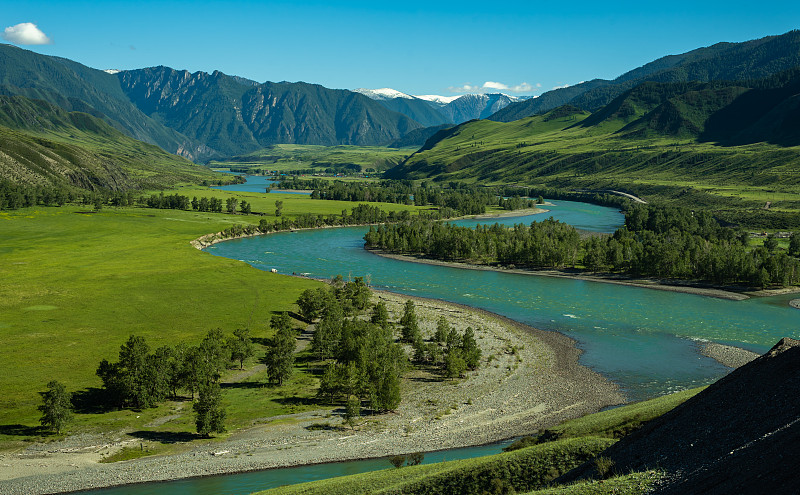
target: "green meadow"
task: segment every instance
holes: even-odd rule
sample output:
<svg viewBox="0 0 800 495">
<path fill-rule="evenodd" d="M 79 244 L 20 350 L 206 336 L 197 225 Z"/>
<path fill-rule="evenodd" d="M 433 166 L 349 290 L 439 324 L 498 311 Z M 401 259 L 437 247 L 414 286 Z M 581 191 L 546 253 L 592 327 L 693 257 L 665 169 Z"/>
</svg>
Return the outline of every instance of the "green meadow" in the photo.
<svg viewBox="0 0 800 495">
<path fill-rule="evenodd" d="M 359 167 L 362 172 L 370 168 L 378 171 L 382 171 L 398 164 L 415 150 L 408 149 L 397 149 L 378 146 L 353 146 L 349 145 L 329 146 L 282 144 L 278 144 L 261 150 L 227 160 L 209 162 L 209 166 L 213 168 L 255 168 L 265 170 L 290 171 L 315 168 L 322 170 L 329 167 L 353 165 Z"/>
<path fill-rule="evenodd" d="M 78 205 L 58 208 L 34 208 L 0 212 L 0 327 L 4 339 L 0 371 L 0 446 L 13 446 L 18 441 L 37 436 L 39 393 L 49 380 L 60 380 L 72 393 L 101 385 L 94 373 L 101 359 L 116 361 L 120 347 L 131 334 L 144 336 L 151 348 L 185 342 L 195 345 L 210 328 L 221 328 L 227 334 L 246 326 L 257 340 L 269 336 L 269 320 L 274 312 L 292 310 L 299 293 L 321 282 L 260 271 L 238 261 L 213 256 L 193 248 L 189 241 L 237 223 L 256 223 L 264 217 L 150 209 L 105 207 L 96 213 Z M 226 389 L 225 398 L 229 407 L 229 429 L 250 424 L 256 418 L 296 411 L 304 401 L 286 402 L 284 396 L 306 397 L 313 394 L 317 379 L 300 370 L 285 386 L 261 390 L 264 377 L 257 373 L 241 381 L 246 384 Z M 239 196 L 253 203 L 253 211 L 268 211 L 267 219 L 274 219 L 274 200 L 284 201 L 283 215 L 291 217 L 300 213 L 337 214 L 353 208 L 354 203 L 310 200 L 307 196 L 294 195 L 231 193 L 196 187 L 177 189 L 180 194 L 223 197 Z M 154 418 L 187 404 L 169 403 L 155 409 L 77 415 L 68 432 L 142 427 Z M 163 428 L 172 431 L 193 431 L 191 413 Z M 380 204 L 386 210 L 416 209 L 402 205 Z"/>
</svg>

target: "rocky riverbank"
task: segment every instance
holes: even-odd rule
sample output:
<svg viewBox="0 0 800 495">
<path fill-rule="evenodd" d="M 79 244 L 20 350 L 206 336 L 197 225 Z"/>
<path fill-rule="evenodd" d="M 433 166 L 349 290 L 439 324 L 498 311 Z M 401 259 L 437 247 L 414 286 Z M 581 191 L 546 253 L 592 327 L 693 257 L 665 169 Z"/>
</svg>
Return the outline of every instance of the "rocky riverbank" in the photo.
<svg viewBox="0 0 800 495">
<path fill-rule="evenodd" d="M 417 370 L 405 376 L 402 387 L 404 400 L 396 412 L 373 417 L 367 416 L 353 429 L 343 425 L 341 410 L 322 410 L 274 418 L 267 424 L 234 433 L 224 440 L 198 444 L 181 453 L 107 464 L 97 463 L 104 456 L 134 442 L 123 432 L 107 435 L 85 435 L 68 438 L 59 443 L 31 446 L 21 451 L 0 456 L 0 492 L 7 494 L 44 494 L 150 481 L 175 479 L 307 464 L 386 456 L 397 454 L 483 444 L 529 433 L 624 401 L 616 386 L 596 373 L 578 364 L 579 352 L 572 340 L 558 333 L 540 331 L 494 314 L 455 304 L 414 297 L 424 337 L 433 335 L 438 317 L 444 316 L 461 332 L 468 326 L 476 330 L 477 341 L 484 355 L 480 369 L 459 380 L 444 380 L 433 370 Z M 377 291 L 374 297 L 385 302 L 394 320 L 399 319 L 406 296 Z"/>
</svg>

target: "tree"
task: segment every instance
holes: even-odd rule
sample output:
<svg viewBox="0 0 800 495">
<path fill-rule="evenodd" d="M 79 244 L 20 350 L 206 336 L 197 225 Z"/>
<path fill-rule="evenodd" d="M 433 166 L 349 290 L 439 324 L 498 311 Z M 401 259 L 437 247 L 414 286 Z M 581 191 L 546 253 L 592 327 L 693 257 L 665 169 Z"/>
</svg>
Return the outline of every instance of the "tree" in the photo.
<svg viewBox="0 0 800 495">
<path fill-rule="evenodd" d="M 410 466 L 418 465 L 421 464 L 424 459 L 424 453 L 420 452 L 415 452 L 417 453 L 412 453 L 407 456 L 407 464 Z"/>
<path fill-rule="evenodd" d="M 227 345 L 231 355 L 231 359 L 240 363 L 240 369 L 243 369 L 243 362 L 254 354 L 254 350 L 252 342 L 250 338 L 250 331 L 246 328 L 241 329 L 237 329 L 232 333 L 235 335 L 227 340 Z"/>
<path fill-rule="evenodd" d="M 474 332 L 472 328 L 468 327 L 461 339 L 461 346 L 462 356 L 468 369 L 476 369 L 479 365 L 482 354 L 481 350 L 478 346 L 474 336 Z"/>
<path fill-rule="evenodd" d="M 800 257 L 800 233 L 796 232 L 792 234 L 790 239 L 788 251 L 790 255 L 796 257 Z"/>
<path fill-rule="evenodd" d="M 329 290 L 321 287 L 316 289 L 308 289 L 302 292 L 296 302 L 299 308 L 301 315 L 308 320 L 312 321 L 320 317 L 322 314 L 331 303 L 333 298 Z"/>
<path fill-rule="evenodd" d="M 71 393 L 67 392 L 64 385 L 57 381 L 53 380 L 47 384 L 48 391 L 40 392 L 44 403 L 37 408 L 43 413 L 39 423 L 44 427 L 49 428 L 57 433 L 61 433 L 64 427 L 72 418 Z"/>
<path fill-rule="evenodd" d="M 197 349 L 197 354 L 193 357 L 199 361 L 200 382 L 210 383 L 211 382 L 218 382 L 223 371 L 231 358 L 230 352 L 225 343 L 224 335 L 221 329 L 217 328 L 209 331 L 203 339 Z"/>
<path fill-rule="evenodd" d="M 283 201 L 279 200 L 275 200 L 275 209 L 276 207 L 275 213 L 276 217 L 282 217 Z"/>
<path fill-rule="evenodd" d="M 232 197 L 231 197 L 226 200 L 226 209 L 228 213 L 233 214 L 235 213 L 238 204 L 238 200 Z"/>
<path fill-rule="evenodd" d="M 360 416 L 361 402 L 357 397 L 353 396 L 349 396 L 346 405 L 345 413 L 344 417 L 345 421 L 351 428 L 354 428 L 356 422 Z"/>
<path fill-rule="evenodd" d="M 401 468 L 404 464 L 406 460 L 406 457 L 402 455 L 396 455 L 389 458 L 389 462 L 396 468 Z"/>
<path fill-rule="evenodd" d="M 770 234 L 764 241 L 763 246 L 770 252 L 774 252 L 775 250 L 778 246 L 778 241 L 776 237 L 774 235 Z"/>
<path fill-rule="evenodd" d="M 380 301 L 374 306 L 370 321 L 374 324 L 382 328 L 388 328 L 388 311 L 386 306 L 384 302 Z"/>
<path fill-rule="evenodd" d="M 289 323 L 288 314 L 284 313 L 279 316 L 272 316 L 271 325 L 277 331 L 274 337 L 270 340 L 264 362 L 267 367 L 267 374 L 271 383 L 276 383 L 280 386 L 287 379 L 291 376 L 293 370 L 296 342 L 294 333 Z"/>
<path fill-rule="evenodd" d="M 420 333 L 417 318 L 415 311 L 415 303 L 411 300 L 407 300 L 404 307 L 404 312 L 401 318 L 400 323 L 402 327 L 401 331 L 402 335 L 401 339 L 405 342 L 411 343 L 416 340 Z"/>
<path fill-rule="evenodd" d="M 466 363 L 462 355 L 462 351 L 458 348 L 452 348 L 447 353 L 445 357 L 445 375 L 450 378 L 460 377 L 467 368 Z"/>
<path fill-rule="evenodd" d="M 437 323 L 437 327 L 434 336 L 434 340 L 439 343 L 443 344 L 447 341 L 447 337 L 449 333 L 451 328 L 446 318 L 443 316 L 438 319 Z"/>
<path fill-rule="evenodd" d="M 221 404 L 221 390 L 218 383 L 212 382 L 200 388 L 198 400 L 194 403 L 193 407 L 197 432 L 202 435 L 207 436 L 214 432 L 221 433 L 225 431 L 224 423 L 226 414 Z"/>
</svg>

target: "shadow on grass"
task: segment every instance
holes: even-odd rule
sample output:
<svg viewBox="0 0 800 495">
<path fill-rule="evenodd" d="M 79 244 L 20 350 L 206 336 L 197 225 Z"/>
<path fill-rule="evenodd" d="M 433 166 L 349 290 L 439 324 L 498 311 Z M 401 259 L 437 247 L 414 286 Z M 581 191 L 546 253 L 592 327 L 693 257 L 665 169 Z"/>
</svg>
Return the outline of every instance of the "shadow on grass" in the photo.
<svg viewBox="0 0 800 495">
<path fill-rule="evenodd" d="M 286 406 L 314 405 L 318 405 L 322 403 L 318 399 L 311 397 L 285 397 L 281 398 L 277 398 L 273 399 L 273 401 Z"/>
<path fill-rule="evenodd" d="M 5 425 L 0 425 L 0 435 L 19 436 L 42 436 L 50 433 L 50 430 L 41 426 L 30 426 L 18 424 L 9 424 Z"/>
<path fill-rule="evenodd" d="M 185 432 L 153 431 L 136 431 L 128 433 L 128 435 L 139 439 L 158 442 L 165 444 L 186 443 L 203 437 L 195 433 Z"/>
<path fill-rule="evenodd" d="M 73 412 L 81 414 L 100 414 L 120 409 L 107 404 L 108 398 L 105 390 L 99 388 L 91 387 L 80 391 L 76 391 L 72 395 Z"/>
<path fill-rule="evenodd" d="M 265 388 L 267 385 L 263 382 L 236 382 L 232 383 L 220 383 L 220 387 L 223 389 L 256 389 Z"/>
</svg>

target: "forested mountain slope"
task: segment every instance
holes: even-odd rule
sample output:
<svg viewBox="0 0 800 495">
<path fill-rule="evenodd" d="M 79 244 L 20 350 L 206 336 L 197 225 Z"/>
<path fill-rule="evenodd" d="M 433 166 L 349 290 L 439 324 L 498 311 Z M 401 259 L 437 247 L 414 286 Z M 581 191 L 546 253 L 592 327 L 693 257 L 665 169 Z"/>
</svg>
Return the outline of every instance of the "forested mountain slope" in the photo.
<svg viewBox="0 0 800 495">
<path fill-rule="evenodd" d="M 759 81 L 692 83 L 644 83 L 622 94 L 605 107 L 590 115 L 573 106 L 560 107 L 546 114 L 510 122 L 474 121 L 437 133 L 403 163 L 387 172 L 392 178 L 450 180 L 484 183 L 510 183 L 596 189 L 614 188 L 636 193 L 666 194 L 674 198 L 695 194 L 697 186 L 727 188 L 730 196 L 734 195 L 733 185 L 774 190 L 771 186 L 800 186 L 800 111 L 797 103 L 800 90 L 800 69 L 793 69 Z M 693 197 L 700 204 L 706 199 Z"/>
<path fill-rule="evenodd" d="M 423 126 L 406 116 L 387 109 L 363 95 L 349 91 L 328 89 L 316 84 L 282 82 L 258 84 L 226 75 L 218 71 L 214 73 L 179 71 L 166 67 L 156 67 L 117 73 L 123 90 L 133 103 L 146 114 L 186 135 L 205 143 L 225 156 L 243 154 L 274 144 L 297 144 L 336 145 L 343 144 L 366 145 L 382 144 L 397 139 L 409 131 Z"/>
<path fill-rule="evenodd" d="M 488 118 L 492 120 L 506 122 L 542 113 L 568 103 L 590 111 L 595 111 L 608 104 L 620 94 L 646 81 L 660 82 L 723 81 L 761 79 L 800 65 L 800 31 L 794 30 L 779 36 L 772 36 L 740 43 L 718 43 L 709 47 L 699 48 L 682 54 L 665 56 L 626 73 L 611 81 L 596 79 L 565 88 L 549 91 L 537 98 L 511 104 Z"/>
</svg>

